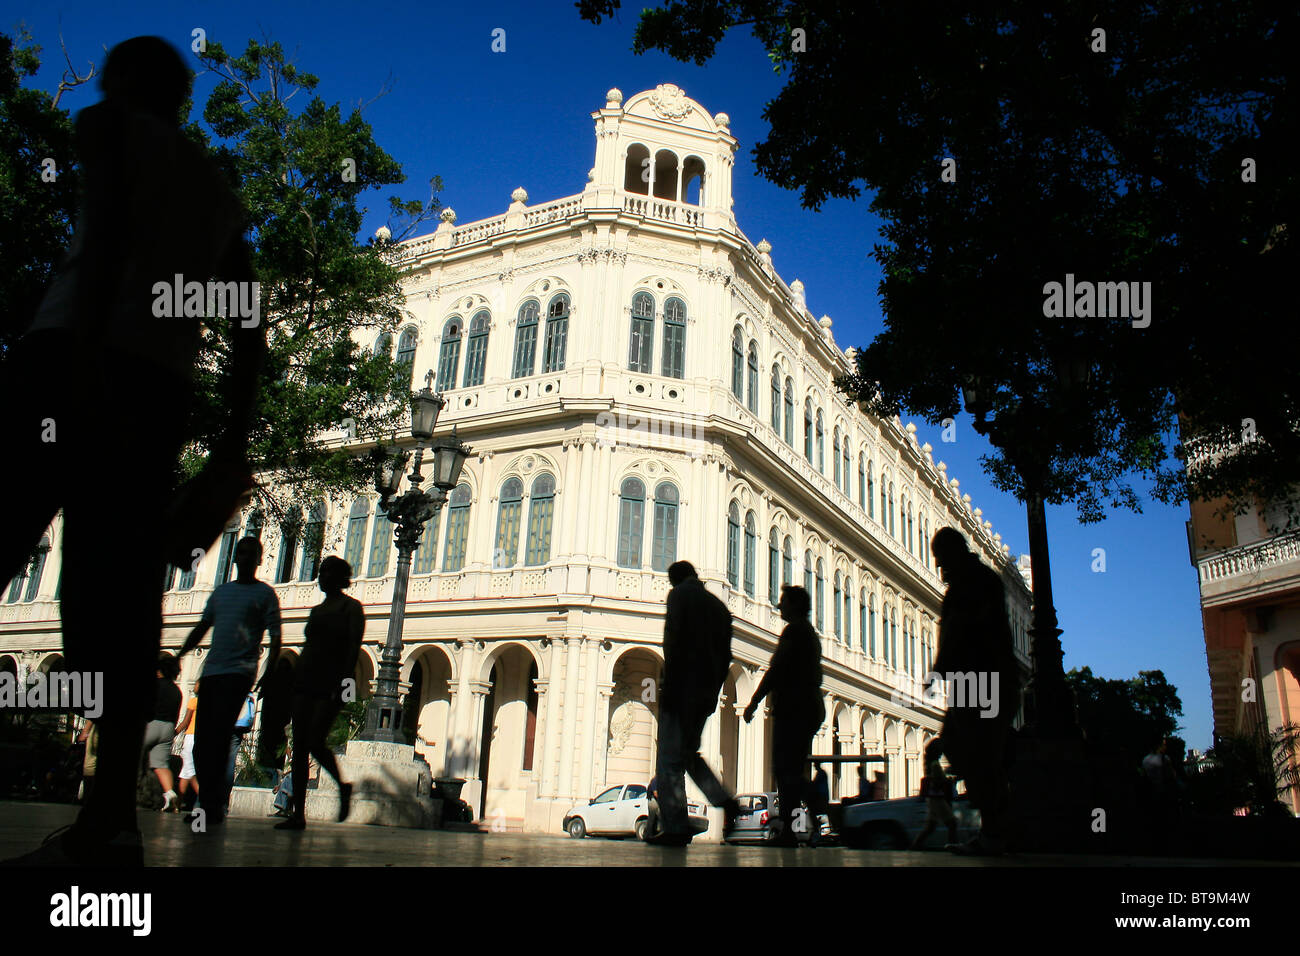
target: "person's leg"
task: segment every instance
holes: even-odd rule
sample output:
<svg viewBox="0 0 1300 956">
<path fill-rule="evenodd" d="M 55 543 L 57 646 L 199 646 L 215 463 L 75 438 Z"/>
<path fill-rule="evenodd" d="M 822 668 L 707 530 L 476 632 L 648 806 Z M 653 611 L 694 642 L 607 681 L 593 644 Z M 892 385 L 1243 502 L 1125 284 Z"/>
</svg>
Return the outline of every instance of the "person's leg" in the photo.
<svg viewBox="0 0 1300 956">
<path fill-rule="evenodd" d="M 291 769 L 291 775 L 295 785 L 291 797 L 291 819 L 300 823 L 305 820 L 306 783 L 309 771 L 310 747 L 305 741 L 311 734 L 310 720 L 311 716 L 310 700 L 302 695 L 295 695 L 291 706 L 294 744 Z"/>
<path fill-rule="evenodd" d="M 238 674 L 204 676 L 201 687 L 197 719 L 200 732 L 196 732 L 195 754 L 196 772 L 202 788 L 199 805 L 206 811 L 208 823 L 220 822 L 224 819 L 225 809 L 229 796 L 226 780 L 230 742 L 240 709 L 252 683 L 251 678 Z"/>
<path fill-rule="evenodd" d="M 658 800 L 662 832 L 677 834 L 691 832 L 688 824 L 685 791 L 685 762 L 682 737 L 682 718 L 674 709 L 661 707 L 660 718 L 657 768 L 656 772 L 659 794 Z"/>
<path fill-rule="evenodd" d="M 686 757 L 684 769 L 714 807 L 725 808 L 733 799 L 733 795 L 729 793 L 699 752 L 700 743 L 703 729 L 709 715 L 706 714 L 691 721 L 684 729 L 682 752 Z"/>
<path fill-rule="evenodd" d="M 800 733 L 790 726 L 788 720 L 774 720 L 773 735 L 773 767 L 777 782 L 779 807 L 778 816 L 782 824 L 782 839 L 786 841 L 793 837 L 793 823 L 794 815 L 802 799 L 802 746 Z"/>
<path fill-rule="evenodd" d="M 341 703 L 329 698 L 312 699 L 309 711 L 309 735 L 308 744 L 311 753 L 323 770 L 328 773 L 341 787 L 343 783 L 335 755 L 328 747 L 327 742 L 328 735 L 341 708 Z"/>
</svg>

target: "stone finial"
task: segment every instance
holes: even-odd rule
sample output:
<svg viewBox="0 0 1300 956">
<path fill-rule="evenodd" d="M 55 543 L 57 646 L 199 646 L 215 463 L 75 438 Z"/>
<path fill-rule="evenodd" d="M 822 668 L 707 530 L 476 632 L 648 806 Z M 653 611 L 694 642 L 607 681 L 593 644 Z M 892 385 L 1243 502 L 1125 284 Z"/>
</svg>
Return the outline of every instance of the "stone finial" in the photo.
<svg viewBox="0 0 1300 956">
<path fill-rule="evenodd" d="M 849 362 L 856 365 L 856 362 L 858 354 L 858 348 L 851 346 L 844 350 L 844 353 Z"/>
<path fill-rule="evenodd" d="M 596 167 L 592 167 L 589 171 L 587 178 L 589 183 L 595 182 L 597 173 Z"/>
<path fill-rule="evenodd" d="M 954 478 L 949 481 L 951 486 L 954 490 L 958 488 L 960 484 L 959 479 Z"/>
<path fill-rule="evenodd" d="M 387 226 L 380 226 L 376 231 L 374 235 L 379 242 L 387 242 L 391 240 L 391 232 Z"/>
<path fill-rule="evenodd" d="M 806 312 L 806 297 L 804 284 L 796 278 L 790 285 L 797 312 L 801 315 Z"/>
<path fill-rule="evenodd" d="M 924 453 L 929 454 L 933 451 L 933 447 L 929 442 L 925 442 L 921 447 L 921 449 Z"/>
<path fill-rule="evenodd" d="M 983 513 L 981 508 L 977 507 L 973 509 L 973 513 L 977 518 L 982 516 Z"/>
<path fill-rule="evenodd" d="M 1000 544 L 1001 542 L 1001 537 L 1000 533 L 996 533 L 992 536 L 995 543 Z"/>
<path fill-rule="evenodd" d="M 725 131 L 729 129 L 730 118 L 726 112 L 720 112 L 715 115 L 714 120 L 717 126 Z"/>
<path fill-rule="evenodd" d="M 450 206 L 442 210 L 439 217 L 444 224 L 450 225 L 454 225 L 456 221 L 456 213 Z"/>
<path fill-rule="evenodd" d="M 762 255 L 769 255 L 772 248 L 771 244 L 764 238 L 762 238 L 756 247 L 758 252 Z"/>
<path fill-rule="evenodd" d="M 906 430 L 911 437 L 915 440 L 915 436 L 917 429 L 916 425 L 912 422 L 908 422 L 906 426 Z"/>
<path fill-rule="evenodd" d="M 511 194 L 511 198 L 513 202 L 523 204 L 528 202 L 528 194 L 522 186 L 515 189 Z"/>
<path fill-rule="evenodd" d="M 830 331 L 833 323 L 830 316 L 824 314 L 819 321 L 819 326 L 824 330 Z"/>
<path fill-rule="evenodd" d="M 940 473 L 945 473 L 947 469 L 946 463 L 941 460 L 937 463 L 936 468 Z"/>
<path fill-rule="evenodd" d="M 606 95 L 607 102 L 605 107 L 608 109 L 618 108 L 623 102 L 623 93 L 617 88 L 611 88 Z"/>
<path fill-rule="evenodd" d="M 968 494 L 963 494 L 962 499 L 963 503 L 967 505 L 969 510 L 971 503 L 972 499 L 970 495 Z"/>
<path fill-rule="evenodd" d="M 991 521 L 987 520 L 983 522 L 983 526 L 986 531 L 990 531 L 992 526 Z"/>
</svg>

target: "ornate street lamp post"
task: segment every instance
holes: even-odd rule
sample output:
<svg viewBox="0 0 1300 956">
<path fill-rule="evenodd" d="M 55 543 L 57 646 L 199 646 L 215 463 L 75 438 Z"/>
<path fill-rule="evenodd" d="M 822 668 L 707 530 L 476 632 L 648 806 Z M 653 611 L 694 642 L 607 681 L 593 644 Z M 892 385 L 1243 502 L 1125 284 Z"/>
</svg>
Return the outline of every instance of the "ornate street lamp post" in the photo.
<svg viewBox="0 0 1300 956">
<path fill-rule="evenodd" d="M 458 482 L 465 461 L 472 450 L 460 442 L 454 427 L 450 436 L 433 443 L 431 450 L 433 462 L 432 491 L 421 490 L 425 444 L 431 441 L 439 413 L 447 402 L 432 391 L 433 372 L 429 371 L 424 389 L 412 397 L 411 433 L 417 444 L 414 464 L 406 494 L 396 497 L 410 454 L 397 447 L 376 448 L 372 454 L 375 464 L 375 487 L 380 496 L 379 508 L 396 527 L 395 538 L 398 551 L 397 569 L 387 634 L 377 678 L 375 692 L 368 701 L 365 726 L 360 736 L 364 740 L 400 743 L 401 708 L 399 684 L 403 629 L 411 562 L 425 524 L 437 514 Z"/>
</svg>

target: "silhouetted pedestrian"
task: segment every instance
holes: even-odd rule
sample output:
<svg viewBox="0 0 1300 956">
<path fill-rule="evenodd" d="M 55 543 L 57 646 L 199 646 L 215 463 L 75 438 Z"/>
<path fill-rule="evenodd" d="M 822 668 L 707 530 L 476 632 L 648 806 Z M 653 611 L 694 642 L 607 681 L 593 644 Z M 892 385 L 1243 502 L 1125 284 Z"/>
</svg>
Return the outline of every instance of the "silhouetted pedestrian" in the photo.
<svg viewBox="0 0 1300 956">
<path fill-rule="evenodd" d="M 177 720 L 181 711 L 182 695 L 175 681 L 180 671 L 178 660 L 169 654 L 162 654 L 159 658 L 156 674 L 157 686 L 153 718 L 146 728 L 144 747 L 150 767 L 157 776 L 163 791 L 164 803 L 161 811 L 167 812 L 179 809 L 179 797 L 175 791 L 171 763 L 171 754 Z"/>
<path fill-rule="evenodd" d="M 969 843 L 951 847 L 956 853 L 994 855 L 1005 852 L 1005 829 L 1009 798 L 1005 761 L 1010 729 L 1019 705 L 1019 678 L 1001 578 L 970 551 L 963 536 L 955 529 L 943 528 L 933 537 L 932 552 L 948 588 L 942 604 L 938 649 L 932 670 L 944 679 L 962 686 L 962 698 L 950 699 L 941 734 L 942 748 L 955 772 L 965 780 L 972 805 L 981 812 L 981 830 Z M 969 699 L 972 686 L 982 688 L 984 701 Z"/>
<path fill-rule="evenodd" d="M 1170 827 L 1177 815 L 1177 776 L 1174 762 L 1168 753 L 1170 742 L 1169 737 L 1162 737 L 1156 747 L 1143 758 L 1141 765 L 1143 778 L 1149 841 L 1154 852 L 1163 853 L 1168 849 Z"/>
<path fill-rule="evenodd" d="M 183 809 L 190 810 L 198 803 L 199 785 L 193 757 L 197 715 L 198 696 L 200 681 L 196 680 L 185 708 L 184 715 L 175 728 L 175 735 L 183 735 L 181 752 L 182 764 L 179 776 L 179 795 Z"/>
<path fill-rule="evenodd" d="M 770 694 L 773 719 L 773 767 L 777 780 L 781 831 L 773 845 L 794 846 L 798 843 L 793 828 L 793 816 L 797 807 L 806 800 L 813 804 L 805 769 L 813 738 L 826 718 L 821 691 L 822 673 L 820 641 L 809 620 L 811 600 L 805 588 L 787 585 L 782 588 L 779 610 L 787 625 L 783 630 L 769 667 L 744 712 L 746 723 L 752 720 L 758 704 Z"/>
<path fill-rule="evenodd" d="M 344 680 L 353 677 L 364 633 L 364 615 L 361 603 L 342 592 L 350 586 L 352 570 L 347 561 L 330 555 L 321 562 L 318 579 L 326 598 L 311 611 L 305 630 L 305 642 L 300 660 L 296 668 L 293 702 L 292 814 L 289 819 L 275 825 L 277 829 L 300 830 L 305 828 L 305 809 L 310 755 L 338 782 L 340 794 L 338 820 L 343 823 L 350 811 L 352 784 L 343 782 L 335 756 L 327 746 L 326 738 L 342 707 Z"/>
<path fill-rule="evenodd" d="M 920 798 L 926 802 L 927 810 L 925 825 L 911 845 L 912 850 L 923 849 L 927 840 L 937 827 L 942 824 L 948 829 L 948 844 L 956 844 L 958 837 L 958 824 L 952 808 L 952 800 L 954 795 L 952 781 L 944 771 L 941 763 L 942 745 L 940 739 L 930 741 L 925 750 L 925 774 L 922 779 Z"/>
<path fill-rule="evenodd" d="M 102 676 L 103 711 L 96 721 L 99 743 L 95 784 L 74 824 L 16 863 L 142 865 L 143 857 L 135 810 L 141 743 L 155 703 L 155 672 L 162 628 L 161 597 L 167 560 L 190 562 L 190 547 L 211 541 L 188 541 L 181 559 L 174 524 L 156 519 L 133 525 L 126 558 L 105 571 L 103 544 L 120 537 L 121 521 L 114 503 L 143 501 L 163 510 L 174 500 L 176 463 L 187 441 L 202 323 L 200 317 L 157 315 L 155 284 L 175 281 L 252 280 L 238 199 L 204 150 L 181 133 L 181 109 L 190 96 L 191 73 L 173 47 L 157 37 L 136 37 L 113 47 L 100 74 L 104 100 L 78 113 L 75 125 L 76 156 L 53 156 L 61 172 L 78 162 L 82 188 L 74 236 L 54 282 L 23 338 L 9 350 L 0 374 L 0 406 L 6 410 L 6 460 L 23 466 L 0 469 L 0 500 L 22 501 L 0 528 L 0 581 L 19 572 L 57 512 L 63 510 L 61 613 L 64 656 L 69 671 Z M 248 475 L 242 451 L 253 406 L 263 329 L 232 320 L 225 400 L 226 439 L 211 450 L 203 473 Z M 120 428 L 107 427 L 103 410 L 117 423 L 132 423 L 148 433 L 123 456 Z M 205 510 L 233 512 L 238 500 L 208 495 Z M 86 491 L 85 462 L 98 462 L 93 494 Z"/>
<path fill-rule="evenodd" d="M 739 806 L 698 752 L 706 718 L 717 708 L 718 697 L 731 664 L 731 616 L 724 603 L 706 589 L 689 562 L 679 560 L 667 569 L 672 588 L 667 597 L 665 626 L 663 684 L 659 693 L 659 735 L 656 779 L 659 793 L 661 831 L 648 836 L 646 842 L 684 847 L 696 833 L 689 820 L 685 789 L 686 772 L 713 805 L 724 809 L 724 838 L 733 830 Z"/>
<path fill-rule="evenodd" d="M 280 650 L 281 626 L 279 602 L 273 588 L 255 578 L 262 556 L 261 542 L 253 536 L 239 540 L 235 550 L 237 578 L 216 588 L 208 600 L 202 618 L 188 636 L 180 652 L 182 656 L 199 644 L 210 628 L 213 632 L 211 647 L 204 661 L 198 716 L 202 717 L 203 734 L 196 734 L 195 764 L 202 789 L 198 805 L 204 812 L 206 825 L 223 823 L 230 794 L 227 771 L 233 729 L 250 688 L 254 687 L 263 630 L 270 633 L 270 654 L 262 678 L 256 685 L 257 691 L 275 666 Z"/>
</svg>

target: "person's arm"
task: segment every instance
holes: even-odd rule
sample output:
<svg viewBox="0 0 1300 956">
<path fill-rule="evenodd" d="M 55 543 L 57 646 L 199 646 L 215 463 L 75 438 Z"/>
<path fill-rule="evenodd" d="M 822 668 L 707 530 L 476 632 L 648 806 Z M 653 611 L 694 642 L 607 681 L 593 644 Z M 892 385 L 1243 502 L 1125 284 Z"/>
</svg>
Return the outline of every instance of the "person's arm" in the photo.
<svg viewBox="0 0 1300 956">
<path fill-rule="evenodd" d="M 214 623 L 213 600 L 215 596 L 215 591 L 207 601 L 200 621 L 190 632 L 177 655 L 178 661 L 187 653 L 198 645 Z"/>
<path fill-rule="evenodd" d="M 271 641 L 266 668 L 254 689 L 255 693 L 260 694 L 268 678 L 272 674 L 277 663 L 281 648 L 281 615 L 277 597 L 271 591 L 263 625 L 270 635 Z"/>
<path fill-rule="evenodd" d="M 187 706 L 185 710 L 185 714 L 180 724 L 177 725 L 174 730 L 174 735 L 178 735 L 184 733 L 189 727 L 195 712 L 195 708 Z"/>
<path fill-rule="evenodd" d="M 783 674 L 786 666 L 786 659 L 788 655 L 789 642 L 783 634 L 768 668 L 755 691 L 744 713 L 744 719 L 749 723 L 756 712 L 758 705 L 770 693 L 770 686 L 774 673 Z"/>
<path fill-rule="evenodd" d="M 663 646 L 664 663 L 663 670 L 663 685 L 658 690 L 657 697 L 661 703 L 667 690 L 679 695 L 684 688 L 673 689 L 673 680 L 678 678 L 677 669 L 682 666 L 681 657 L 685 649 L 682 645 L 685 621 L 685 610 L 680 590 L 674 587 L 668 594 L 666 606 Z"/>
</svg>

